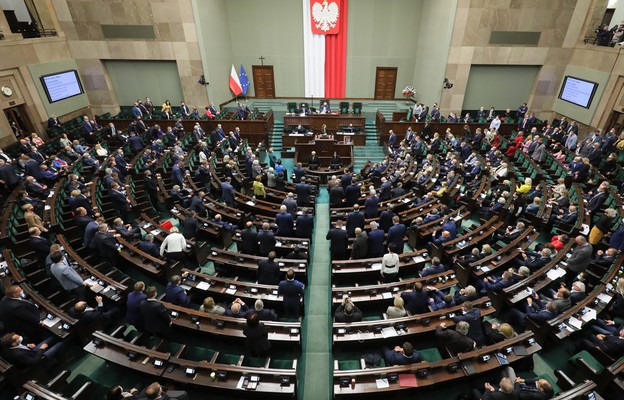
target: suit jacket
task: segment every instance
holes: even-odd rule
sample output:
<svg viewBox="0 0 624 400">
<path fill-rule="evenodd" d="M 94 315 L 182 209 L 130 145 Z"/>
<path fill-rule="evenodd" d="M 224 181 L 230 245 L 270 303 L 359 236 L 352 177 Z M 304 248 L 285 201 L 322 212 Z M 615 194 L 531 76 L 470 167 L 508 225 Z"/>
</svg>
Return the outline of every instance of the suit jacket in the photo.
<svg viewBox="0 0 624 400">
<path fill-rule="evenodd" d="M 344 197 L 344 189 L 339 185 L 334 187 L 330 190 L 329 196 L 330 198 L 330 203 L 331 207 L 341 207 L 342 205 L 342 201 Z"/>
<path fill-rule="evenodd" d="M 40 322 L 40 311 L 34 304 L 27 300 L 11 298 L 6 295 L 0 302 L 0 321 L 3 323 L 5 332 L 16 332 L 32 340 L 38 339 L 41 334 L 39 322 Z"/>
<path fill-rule="evenodd" d="M 241 241 L 237 243 L 237 247 L 240 252 L 244 254 L 256 255 L 258 252 L 258 237 L 257 232 L 252 229 L 246 228 L 241 231 Z"/>
<path fill-rule="evenodd" d="M 351 258 L 356 259 L 363 259 L 367 257 L 368 253 L 368 235 L 364 230 L 360 235 L 356 236 L 353 245 L 351 254 Z"/>
<path fill-rule="evenodd" d="M 297 204 L 300 205 L 306 205 L 310 203 L 311 189 L 310 185 L 303 183 L 297 183 L 295 186 L 295 191 L 297 195 Z"/>
<path fill-rule="evenodd" d="M 267 256 L 269 252 L 273 251 L 276 243 L 274 232 L 270 230 L 266 231 L 262 230 L 262 231 L 258 232 L 257 236 L 258 240 L 258 254 L 262 256 Z"/>
<path fill-rule="evenodd" d="M 274 285 L 278 285 L 280 281 L 279 277 L 281 272 L 279 266 L 277 262 L 267 259 L 263 259 L 259 261 L 257 272 L 257 279 L 259 284 Z"/>
<path fill-rule="evenodd" d="M 590 199 L 587 204 L 586 209 L 594 213 L 601 208 L 608 196 L 606 192 L 602 192 L 600 193 L 595 195 L 591 198 Z"/>
<path fill-rule="evenodd" d="M 279 212 L 275 218 L 275 222 L 278 228 L 276 234 L 278 236 L 282 236 L 291 237 L 293 228 L 293 219 L 292 215 L 286 212 Z"/>
<path fill-rule="evenodd" d="M 353 313 L 350 315 L 345 314 L 344 309 L 344 305 L 341 304 L 336 310 L 334 318 L 336 322 L 357 322 L 362 321 L 363 315 L 362 311 L 358 307 L 354 305 Z"/>
<path fill-rule="evenodd" d="M 302 238 L 306 238 L 311 239 L 314 225 L 314 220 L 313 216 L 309 215 L 302 215 L 296 218 L 296 231 L 297 237 Z"/>
<path fill-rule="evenodd" d="M 143 316 L 140 310 L 140 304 L 148 298 L 143 292 L 134 292 L 129 293 L 127 297 L 126 310 L 126 314 L 125 318 L 127 322 L 131 324 L 140 329 L 143 329 L 144 325 Z"/>
<path fill-rule="evenodd" d="M 588 243 L 584 246 L 580 247 L 578 246 L 572 251 L 572 255 L 567 259 L 568 269 L 573 272 L 577 273 L 585 271 L 591 260 L 591 256 L 593 251 L 592 245 Z"/>
<path fill-rule="evenodd" d="M 31 236 L 29 239 L 29 245 L 34 251 L 42 265 L 50 251 L 50 248 L 52 244 L 49 240 L 41 236 L 37 237 Z"/>
<path fill-rule="evenodd" d="M 353 206 L 356 202 L 357 204 L 358 199 L 360 196 L 360 185 L 356 184 L 351 184 L 345 188 L 345 201 L 347 206 Z"/>
<path fill-rule="evenodd" d="M 374 229 L 369 232 L 368 237 L 368 257 L 382 257 L 385 252 L 384 240 L 385 242 L 385 234 L 383 230 L 379 229 Z"/>
<path fill-rule="evenodd" d="M 450 351 L 456 354 L 470 351 L 474 349 L 474 341 L 470 338 L 455 331 L 450 329 L 443 329 L 441 326 L 436 327 L 435 336 L 443 341 L 444 345 L 449 348 Z"/>
<path fill-rule="evenodd" d="M 169 282 L 166 287 L 164 301 L 177 305 L 185 306 L 191 304 L 191 297 L 186 294 L 183 288 L 177 285 L 175 285 L 171 282 Z"/>
<path fill-rule="evenodd" d="M 457 322 L 464 321 L 468 322 L 470 326 L 467 336 L 473 340 L 479 345 L 483 345 L 485 342 L 485 337 L 482 328 L 481 323 L 481 319 L 480 310 L 477 308 L 473 308 L 472 310 L 462 315 L 458 315 L 453 318 L 453 321 L 457 323 Z"/>
<path fill-rule="evenodd" d="M 378 196 L 373 196 L 368 198 L 367 198 L 365 202 L 365 216 L 368 218 L 376 218 L 378 213 L 378 209 L 379 203 L 380 200 Z"/>
<path fill-rule="evenodd" d="M 9 362 L 15 365 L 20 368 L 32 367 L 38 364 L 42 358 L 44 353 L 47 349 L 32 349 L 17 347 L 10 348 L 2 348 L 2 356 Z"/>
<path fill-rule="evenodd" d="M 201 227 L 201 223 L 197 219 L 193 217 L 187 216 L 185 220 L 181 222 L 182 229 L 182 233 L 185 238 L 188 239 L 192 238 L 196 236 L 198 231 Z"/>
<path fill-rule="evenodd" d="M 128 205 L 127 198 L 124 194 L 117 190 L 110 189 L 109 191 L 109 195 L 111 202 L 116 210 L 126 210 L 128 209 Z"/>
<path fill-rule="evenodd" d="M 395 213 L 391 211 L 387 210 L 381 212 L 379 219 L 379 228 L 385 232 L 387 233 L 392 225 L 392 219 L 395 215 Z"/>
<path fill-rule="evenodd" d="M 345 229 L 332 228 L 328 232 L 326 236 L 326 240 L 330 240 L 330 251 L 333 257 L 338 255 L 346 257 L 347 256 L 348 242 L 348 235 Z"/>
<path fill-rule="evenodd" d="M 412 291 L 406 291 L 401 293 L 401 297 L 404 301 L 405 305 L 405 309 L 409 311 L 412 315 L 416 314 L 420 314 L 424 313 L 429 312 L 429 299 L 428 294 L 422 291 L 420 292 Z"/>
<path fill-rule="evenodd" d="M 615 358 L 618 358 L 624 355 L 624 339 L 619 338 L 617 333 L 613 335 L 606 336 L 603 341 L 600 342 L 598 346 L 601 350 L 608 354 L 609 354 Z"/>
<path fill-rule="evenodd" d="M 156 244 L 152 242 L 145 241 L 141 241 L 137 246 L 138 249 L 154 257 L 159 258 L 160 256 L 160 247 Z"/>
<path fill-rule="evenodd" d="M 358 211 L 358 212 L 352 211 L 354 212 L 349 213 L 346 220 L 346 228 L 347 232 L 350 237 L 355 237 L 355 229 L 358 227 L 364 229 L 365 223 L 365 217 L 363 213 Z"/>
<path fill-rule="evenodd" d="M 95 234 L 92 242 L 94 247 L 98 251 L 99 255 L 106 259 L 110 261 L 115 260 L 118 252 L 117 247 L 117 242 L 115 238 L 110 234 L 98 231 Z"/>
<path fill-rule="evenodd" d="M 396 252 L 400 254 L 403 252 L 404 238 L 407 233 L 406 228 L 404 224 L 399 223 L 394 225 L 390 228 L 388 232 L 387 240 L 388 246 L 390 243 L 394 243 L 396 247 Z"/>
<path fill-rule="evenodd" d="M 164 305 L 156 300 L 145 300 L 140 304 L 139 308 L 144 320 L 145 329 L 149 332 L 159 337 L 168 336 L 171 332 L 171 319 Z"/>
</svg>

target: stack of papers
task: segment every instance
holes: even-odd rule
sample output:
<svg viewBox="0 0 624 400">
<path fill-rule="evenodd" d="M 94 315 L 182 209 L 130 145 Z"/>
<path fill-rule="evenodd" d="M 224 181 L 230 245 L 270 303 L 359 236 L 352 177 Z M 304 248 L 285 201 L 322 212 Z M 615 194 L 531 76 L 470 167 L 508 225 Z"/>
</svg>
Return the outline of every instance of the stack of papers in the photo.
<svg viewBox="0 0 624 400">
<path fill-rule="evenodd" d="M 208 290 L 210 288 L 210 284 L 208 282 L 204 281 L 200 282 L 199 282 L 197 286 L 196 285 L 197 289 L 202 290 Z"/>
<path fill-rule="evenodd" d="M 388 380 L 386 379 L 376 379 L 376 382 L 377 388 L 388 388 L 389 386 Z"/>
<path fill-rule="evenodd" d="M 596 310 L 586 307 L 585 308 L 585 314 L 583 314 L 582 319 L 583 321 L 588 322 L 592 320 L 595 320 L 597 316 L 597 314 Z"/>
<path fill-rule="evenodd" d="M 398 336 L 398 334 L 395 328 L 391 326 L 390 327 L 386 327 L 382 329 L 382 334 L 384 338 L 394 337 Z"/>
<path fill-rule="evenodd" d="M 414 258 L 413 256 L 413 261 L 417 263 L 424 262 L 425 260 L 425 258 L 421 256 L 415 256 Z"/>
<path fill-rule="evenodd" d="M 547 277 L 552 281 L 556 280 L 557 279 L 566 275 L 566 270 L 561 268 L 557 268 L 559 269 L 550 269 L 547 273 Z"/>
<path fill-rule="evenodd" d="M 611 301 L 612 298 L 613 297 L 605 293 L 600 293 L 597 297 L 601 302 L 608 303 Z"/>
<path fill-rule="evenodd" d="M 570 317 L 568 321 L 568 325 L 574 329 L 580 330 L 582 327 L 583 322 L 580 320 L 574 317 Z"/>
<path fill-rule="evenodd" d="M 60 322 L 61 321 L 59 317 L 55 317 L 51 319 L 47 318 L 46 317 L 43 321 L 44 326 L 50 328 L 54 326 Z"/>
</svg>

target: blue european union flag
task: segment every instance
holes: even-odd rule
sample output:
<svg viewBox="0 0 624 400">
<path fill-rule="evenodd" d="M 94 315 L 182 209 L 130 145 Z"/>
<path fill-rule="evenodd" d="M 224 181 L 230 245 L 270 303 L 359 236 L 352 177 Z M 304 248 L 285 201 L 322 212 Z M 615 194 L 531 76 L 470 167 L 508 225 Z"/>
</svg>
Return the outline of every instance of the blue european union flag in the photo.
<svg viewBox="0 0 624 400">
<path fill-rule="evenodd" d="M 249 89 L 250 83 L 248 77 L 244 68 L 242 64 L 240 66 L 240 75 L 239 79 L 241 84 L 242 92 L 242 94 L 246 95 Z"/>
</svg>

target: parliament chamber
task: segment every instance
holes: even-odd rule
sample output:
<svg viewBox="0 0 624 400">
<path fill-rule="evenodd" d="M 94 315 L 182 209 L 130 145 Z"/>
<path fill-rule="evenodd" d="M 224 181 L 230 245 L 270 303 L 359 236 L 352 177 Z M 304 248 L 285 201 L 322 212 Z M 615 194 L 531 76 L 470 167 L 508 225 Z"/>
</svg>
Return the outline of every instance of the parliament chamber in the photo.
<svg viewBox="0 0 624 400">
<path fill-rule="evenodd" d="M 536 2 L 456 0 L 347 1 L 233 0 L 29 1 L 0 1 L 0 264 L 0 399 L 311 399 L 605 400 L 624 398 L 624 60 L 620 56 L 624 9 L 620 3 L 591 0 Z"/>
</svg>

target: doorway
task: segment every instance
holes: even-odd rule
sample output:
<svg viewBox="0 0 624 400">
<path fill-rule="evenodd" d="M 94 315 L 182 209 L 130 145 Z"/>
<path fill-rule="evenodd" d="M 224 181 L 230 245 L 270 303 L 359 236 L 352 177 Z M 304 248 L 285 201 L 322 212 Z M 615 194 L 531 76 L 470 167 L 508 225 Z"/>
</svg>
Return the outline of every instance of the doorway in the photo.
<svg viewBox="0 0 624 400">
<path fill-rule="evenodd" d="M 17 138 L 30 135 L 30 133 L 34 132 L 34 129 L 27 112 L 25 105 L 20 105 L 9 108 L 3 110 L 6 118 L 10 125 L 13 132 Z"/>
<path fill-rule="evenodd" d="M 260 65 L 262 66 L 252 65 L 254 89 L 254 94 L 256 98 L 275 98 L 274 70 L 272 65 Z"/>
<path fill-rule="evenodd" d="M 393 100 L 395 97 L 396 85 L 397 73 L 398 67 L 376 67 L 375 92 L 374 99 L 383 100 Z"/>
</svg>

